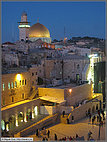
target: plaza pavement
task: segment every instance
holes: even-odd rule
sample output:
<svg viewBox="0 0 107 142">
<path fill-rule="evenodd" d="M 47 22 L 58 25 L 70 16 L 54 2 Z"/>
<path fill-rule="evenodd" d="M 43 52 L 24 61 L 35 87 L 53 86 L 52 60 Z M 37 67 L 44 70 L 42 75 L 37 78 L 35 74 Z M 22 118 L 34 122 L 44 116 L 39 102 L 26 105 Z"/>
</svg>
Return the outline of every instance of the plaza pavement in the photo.
<svg viewBox="0 0 107 142">
<path fill-rule="evenodd" d="M 50 141 L 54 140 L 54 134 L 56 133 L 59 141 L 60 137 L 61 138 L 69 136 L 73 137 L 73 136 L 75 137 L 77 133 L 80 137 L 83 136 L 84 136 L 84 139 L 87 140 L 87 136 L 90 129 L 92 133 L 92 137 L 95 141 L 96 140 L 98 139 L 99 127 L 96 121 L 94 125 L 92 125 L 88 118 L 86 118 L 82 120 L 74 124 L 66 124 L 60 123 L 49 128 L 47 128 L 47 130 L 49 129 L 50 131 L 50 138 L 47 140 Z M 105 123 L 102 128 L 101 126 L 100 136 L 100 140 L 104 140 L 105 138 Z M 29 137 L 33 137 L 34 141 L 42 141 L 42 137 L 37 137 L 36 134 L 32 134 L 34 135 L 30 135 Z M 45 135 L 44 136 L 45 138 Z"/>
</svg>

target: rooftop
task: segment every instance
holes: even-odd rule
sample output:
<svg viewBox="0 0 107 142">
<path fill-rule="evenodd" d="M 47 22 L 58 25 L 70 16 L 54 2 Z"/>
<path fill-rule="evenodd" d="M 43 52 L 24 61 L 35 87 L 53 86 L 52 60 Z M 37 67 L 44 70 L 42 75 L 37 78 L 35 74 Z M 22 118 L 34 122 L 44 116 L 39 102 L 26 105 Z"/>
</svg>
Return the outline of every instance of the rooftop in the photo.
<svg viewBox="0 0 107 142">
<path fill-rule="evenodd" d="M 61 56 L 58 57 L 48 58 L 49 60 L 58 59 L 60 60 L 65 59 L 63 60 L 75 59 L 88 60 L 89 60 L 89 58 L 84 56 L 80 56 L 75 54 L 68 55 L 70 54 L 66 54 L 66 55 L 61 57 Z"/>
<path fill-rule="evenodd" d="M 27 67 L 25 68 L 26 67 L 23 68 L 19 67 L 21 68 L 17 67 L 15 68 L 2 68 L 2 74 L 7 74 L 11 73 L 9 74 L 13 73 L 26 72 L 28 71 Z"/>
</svg>

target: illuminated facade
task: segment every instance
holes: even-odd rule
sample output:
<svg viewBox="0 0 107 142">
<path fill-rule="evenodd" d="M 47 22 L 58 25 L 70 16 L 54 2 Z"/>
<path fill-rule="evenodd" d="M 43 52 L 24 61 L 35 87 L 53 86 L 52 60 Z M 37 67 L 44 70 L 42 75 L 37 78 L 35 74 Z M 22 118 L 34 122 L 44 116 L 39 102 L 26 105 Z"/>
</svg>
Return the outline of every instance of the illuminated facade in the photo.
<svg viewBox="0 0 107 142">
<path fill-rule="evenodd" d="M 97 54 L 92 54 L 90 55 L 89 56 L 90 60 L 90 64 L 89 69 L 87 80 L 90 81 L 92 81 L 94 84 L 94 63 L 99 62 L 99 58 Z"/>
<path fill-rule="evenodd" d="M 19 40 L 22 41 L 20 40 L 25 40 L 29 38 L 29 30 L 30 26 L 29 23 L 31 23 L 27 21 L 27 14 L 24 12 L 21 17 L 21 22 L 17 22 L 19 23 Z"/>
<path fill-rule="evenodd" d="M 21 101 L 27 99 L 29 95 L 31 87 L 30 80 L 29 81 L 30 76 L 29 72 L 22 72 L 20 73 L 3 74 L 2 77 L 2 91 L 1 102 L 1 106 L 5 106 Z"/>
</svg>

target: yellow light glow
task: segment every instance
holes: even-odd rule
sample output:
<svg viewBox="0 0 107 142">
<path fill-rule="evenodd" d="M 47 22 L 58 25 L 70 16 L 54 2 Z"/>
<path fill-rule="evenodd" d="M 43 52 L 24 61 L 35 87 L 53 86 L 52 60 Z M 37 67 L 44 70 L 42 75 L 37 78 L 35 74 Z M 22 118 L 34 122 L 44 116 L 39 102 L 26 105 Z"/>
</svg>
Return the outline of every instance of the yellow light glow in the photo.
<svg viewBox="0 0 107 142">
<path fill-rule="evenodd" d="M 16 125 L 18 128 L 18 119 L 16 119 Z"/>
<path fill-rule="evenodd" d="M 35 111 L 35 115 L 39 114 L 38 113 L 37 106 L 35 106 L 34 111 Z"/>
<path fill-rule="evenodd" d="M 6 130 L 9 131 L 9 124 L 6 125 Z"/>
<path fill-rule="evenodd" d="M 22 76 L 21 78 L 21 74 L 17 74 L 16 76 L 16 80 L 21 80 Z"/>
<path fill-rule="evenodd" d="M 32 118 L 34 118 L 34 111 L 32 109 Z"/>
<path fill-rule="evenodd" d="M 72 91 L 72 89 L 69 89 L 70 94 Z"/>
<path fill-rule="evenodd" d="M 101 93 L 93 93 L 93 97 L 91 98 L 95 98 L 102 95 Z"/>
</svg>

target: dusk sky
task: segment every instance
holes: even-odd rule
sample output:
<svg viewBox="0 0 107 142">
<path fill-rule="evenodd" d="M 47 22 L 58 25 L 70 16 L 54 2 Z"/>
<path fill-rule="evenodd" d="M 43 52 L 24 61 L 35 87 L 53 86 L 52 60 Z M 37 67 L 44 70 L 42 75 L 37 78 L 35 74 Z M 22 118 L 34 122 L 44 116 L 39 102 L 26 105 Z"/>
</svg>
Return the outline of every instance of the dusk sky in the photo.
<svg viewBox="0 0 107 142">
<path fill-rule="evenodd" d="M 49 29 L 52 40 L 57 39 L 59 40 L 64 38 L 64 26 L 65 28 L 65 34 L 68 39 L 72 39 L 70 38 L 75 37 L 82 36 L 80 37 L 87 36 L 102 38 L 105 38 L 105 2 L 38 2 L 34 1 L 36 2 L 2 2 L 2 42 L 11 41 L 9 42 L 14 42 L 19 39 L 19 36 L 18 23 L 16 23 L 21 21 L 21 15 L 23 11 L 26 11 L 28 16 L 28 21 L 32 23 L 30 25 L 37 23 L 37 19 L 39 18 L 39 22 L 48 28 L 48 31 Z"/>
</svg>

